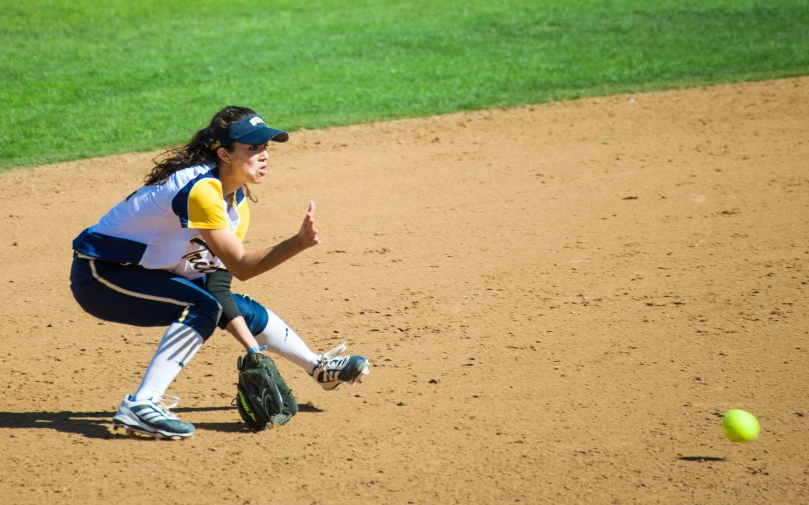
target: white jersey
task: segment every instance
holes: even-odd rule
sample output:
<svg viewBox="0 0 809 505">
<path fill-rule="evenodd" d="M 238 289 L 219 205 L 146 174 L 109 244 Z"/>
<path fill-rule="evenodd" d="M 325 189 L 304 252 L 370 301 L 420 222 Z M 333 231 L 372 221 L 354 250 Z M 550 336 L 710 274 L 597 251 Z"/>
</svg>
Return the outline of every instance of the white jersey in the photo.
<svg viewBox="0 0 809 505">
<path fill-rule="evenodd" d="M 81 255 L 111 262 L 137 264 L 149 269 L 163 269 L 190 279 L 199 278 L 221 266 L 221 262 L 207 247 L 199 233 L 199 229 L 219 229 L 230 227 L 242 241 L 247 231 L 250 216 L 244 192 L 240 189 L 226 202 L 216 166 L 207 164 L 184 168 L 171 175 L 163 184 L 142 187 L 114 206 L 98 223 L 83 231 L 73 242 L 73 249 Z"/>
</svg>

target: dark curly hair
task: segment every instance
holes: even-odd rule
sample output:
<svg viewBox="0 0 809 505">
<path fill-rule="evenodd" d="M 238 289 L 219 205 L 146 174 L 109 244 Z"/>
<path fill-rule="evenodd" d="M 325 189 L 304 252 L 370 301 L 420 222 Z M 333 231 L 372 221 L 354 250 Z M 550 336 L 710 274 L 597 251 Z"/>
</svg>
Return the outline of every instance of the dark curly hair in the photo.
<svg viewBox="0 0 809 505">
<path fill-rule="evenodd" d="M 183 146 L 176 148 L 168 149 L 152 160 L 155 166 L 145 178 L 145 185 L 157 185 L 162 184 L 173 174 L 181 169 L 196 165 L 207 163 L 217 164 L 218 158 L 215 150 L 211 150 L 211 146 L 214 142 L 216 136 L 231 125 L 255 113 L 252 109 L 238 106 L 227 106 L 214 115 L 209 125 L 205 128 L 196 132 L 189 142 Z M 249 189 L 244 185 L 245 194 L 252 199 Z M 233 146 L 224 147 L 229 151 L 233 151 Z"/>
</svg>

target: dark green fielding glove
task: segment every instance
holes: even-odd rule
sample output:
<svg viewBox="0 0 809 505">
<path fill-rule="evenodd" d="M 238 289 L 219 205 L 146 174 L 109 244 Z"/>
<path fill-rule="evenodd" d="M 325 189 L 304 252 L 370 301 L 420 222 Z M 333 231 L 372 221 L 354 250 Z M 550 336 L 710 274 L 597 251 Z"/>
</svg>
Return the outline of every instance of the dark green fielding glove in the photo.
<svg viewBox="0 0 809 505">
<path fill-rule="evenodd" d="M 290 389 L 286 384 L 271 358 L 261 353 L 253 353 L 238 358 L 237 365 L 239 372 L 236 402 L 239 414 L 246 424 L 254 430 L 261 431 L 276 425 L 282 425 L 289 421 L 298 411 L 298 405 Z"/>
</svg>

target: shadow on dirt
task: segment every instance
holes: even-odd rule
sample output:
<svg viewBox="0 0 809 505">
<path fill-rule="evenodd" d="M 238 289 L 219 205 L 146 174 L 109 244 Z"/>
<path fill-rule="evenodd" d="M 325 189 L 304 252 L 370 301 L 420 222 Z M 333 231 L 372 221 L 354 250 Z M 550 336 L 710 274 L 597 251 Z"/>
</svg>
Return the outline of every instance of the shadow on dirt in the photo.
<svg viewBox="0 0 809 505">
<path fill-rule="evenodd" d="M 112 436 L 108 428 L 112 426 L 111 419 L 115 412 L 0 412 L 0 428 L 17 428 L 28 429 L 43 428 L 56 430 L 61 432 L 78 434 L 89 438 L 106 439 Z"/>
<path fill-rule="evenodd" d="M 195 422 L 194 425 L 198 430 L 204 430 L 231 433 L 257 433 L 249 428 L 238 419 L 238 414 L 235 414 L 235 422 Z M 217 407 L 204 409 L 190 408 L 181 408 L 173 409 L 173 411 L 178 412 L 188 411 L 189 412 L 209 410 L 236 410 L 236 406 L 232 407 Z M 323 411 L 309 403 L 298 405 L 299 412 L 312 413 L 319 413 Z"/>
<path fill-rule="evenodd" d="M 106 439 L 117 438 L 112 429 L 112 418 L 115 412 L 64 412 L 0 412 L 0 429 L 7 428 L 30 429 L 45 428 L 67 433 L 72 433 L 95 439 Z M 200 422 L 194 423 L 197 428 L 205 430 L 231 433 L 250 432 L 239 418 L 235 406 L 223 406 L 221 407 L 187 407 L 172 409 L 174 413 L 184 413 L 222 411 L 234 411 L 234 422 Z M 318 413 L 323 411 L 310 404 L 301 404 L 298 412 L 311 413 Z"/>
<path fill-rule="evenodd" d="M 724 457 L 700 456 L 680 456 L 676 459 L 683 461 L 702 462 L 712 462 L 725 461 Z"/>
</svg>

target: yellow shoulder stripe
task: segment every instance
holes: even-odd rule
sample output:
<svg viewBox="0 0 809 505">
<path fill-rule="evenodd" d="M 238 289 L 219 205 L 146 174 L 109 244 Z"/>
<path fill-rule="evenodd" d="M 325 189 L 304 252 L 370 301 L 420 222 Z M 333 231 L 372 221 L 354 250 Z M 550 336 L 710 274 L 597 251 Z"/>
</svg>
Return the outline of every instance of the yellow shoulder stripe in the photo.
<svg viewBox="0 0 809 505">
<path fill-rule="evenodd" d="M 188 210 L 188 228 L 205 229 L 221 229 L 229 226 L 225 212 L 225 203 L 222 194 L 221 182 L 217 179 L 213 178 L 205 178 L 196 183 L 189 193 Z"/>
</svg>

